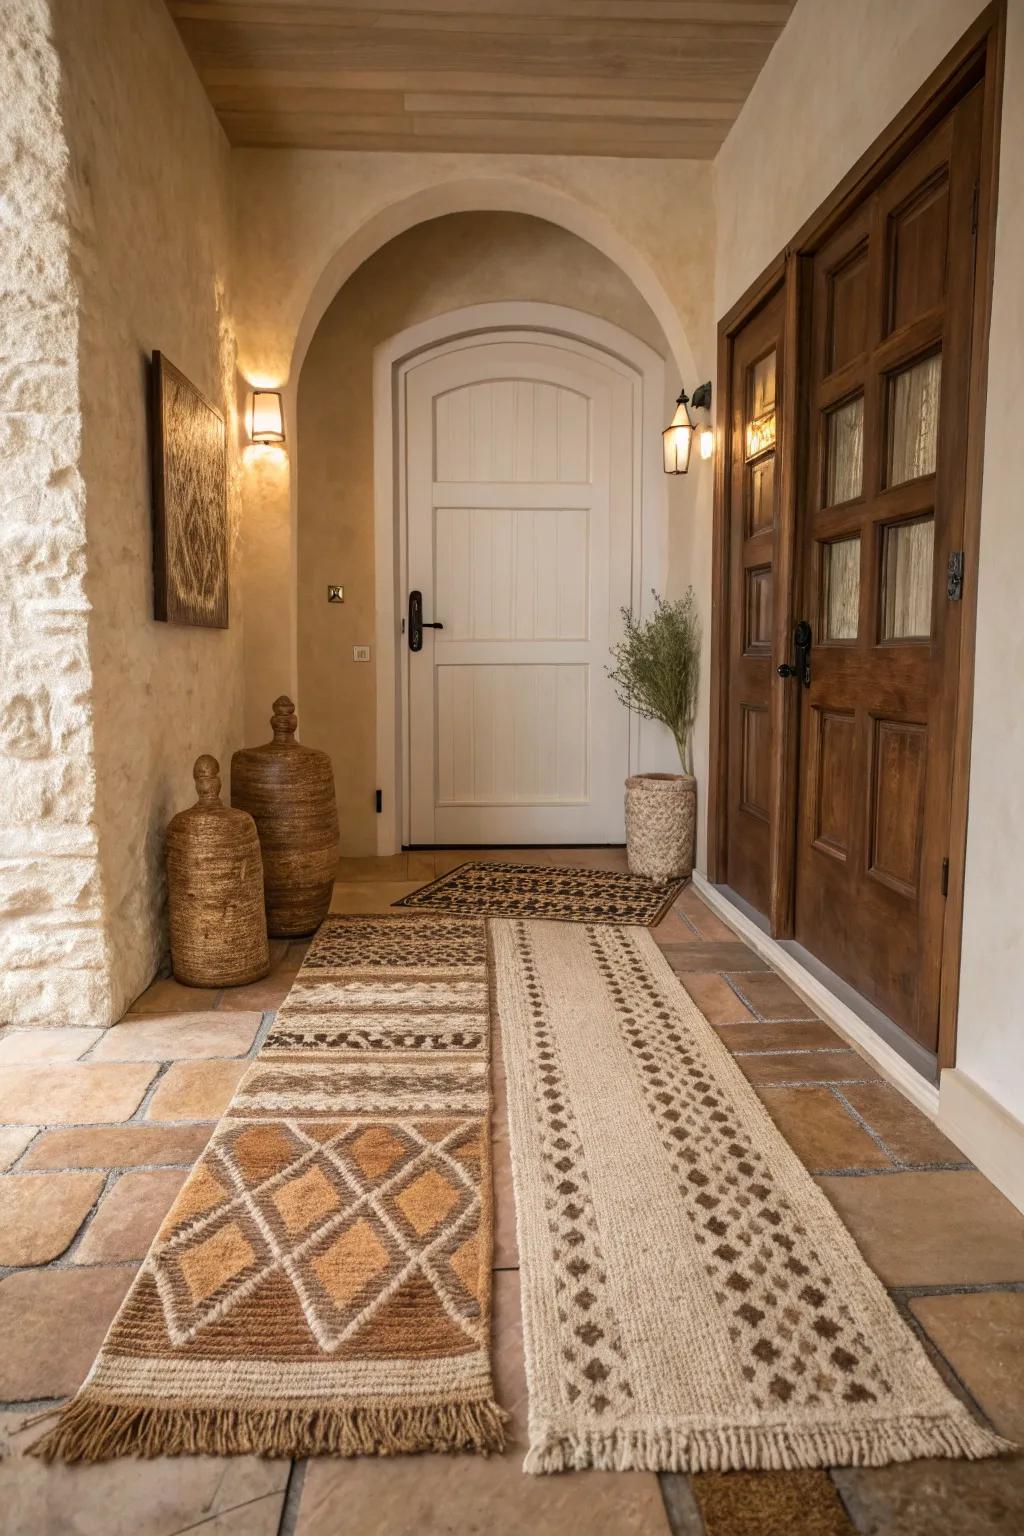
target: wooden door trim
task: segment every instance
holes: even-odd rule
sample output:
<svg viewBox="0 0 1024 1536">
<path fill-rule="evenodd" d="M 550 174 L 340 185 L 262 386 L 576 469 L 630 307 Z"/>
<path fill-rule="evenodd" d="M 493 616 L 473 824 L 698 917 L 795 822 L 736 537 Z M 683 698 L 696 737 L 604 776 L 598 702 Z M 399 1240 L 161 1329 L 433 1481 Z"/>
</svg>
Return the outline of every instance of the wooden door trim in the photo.
<svg viewBox="0 0 1024 1536">
<path fill-rule="evenodd" d="M 940 986 L 938 1063 L 941 1068 L 954 1065 L 960 971 L 972 718 L 984 433 L 1007 0 L 992 0 L 914 95 L 778 255 L 718 323 L 717 456 L 714 484 L 712 577 L 710 764 L 708 799 L 708 879 L 717 884 L 728 883 L 725 772 L 728 759 L 728 618 L 730 541 L 727 499 L 730 445 L 732 348 L 735 335 L 779 286 L 785 286 L 779 504 L 777 532 L 773 663 L 787 658 L 797 577 L 797 529 L 803 494 L 800 455 L 807 434 L 793 429 L 805 417 L 807 366 L 806 288 L 802 265 L 930 130 L 979 82 L 983 87 L 983 116 L 970 371 L 964 517 L 965 590 L 957 684 L 949 842 L 949 885 L 944 915 Z M 772 852 L 769 919 L 774 937 L 792 935 L 795 874 L 796 703 L 782 686 L 772 684 Z"/>
</svg>

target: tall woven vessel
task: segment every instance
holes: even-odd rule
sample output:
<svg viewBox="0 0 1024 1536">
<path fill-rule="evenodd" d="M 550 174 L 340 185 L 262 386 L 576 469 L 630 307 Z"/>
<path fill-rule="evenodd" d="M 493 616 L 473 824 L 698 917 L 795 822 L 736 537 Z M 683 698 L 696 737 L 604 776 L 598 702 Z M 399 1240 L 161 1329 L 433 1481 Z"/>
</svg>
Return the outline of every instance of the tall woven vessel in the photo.
<svg viewBox="0 0 1024 1536">
<path fill-rule="evenodd" d="M 632 776 L 626 780 L 625 809 L 628 866 L 631 874 L 643 876 L 657 883 L 690 876 L 692 872 L 696 818 L 696 780 L 688 775 L 651 773 Z"/>
<path fill-rule="evenodd" d="M 339 854 L 339 834 L 332 764 L 328 755 L 294 740 L 298 722 L 293 702 L 284 696 L 274 701 L 272 719 L 273 739 L 260 747 L 240 750 L 233 755 L 231 770 L 231 805 L 250 813 L 256 823 L 262 852 L 267 923 L 271 936 L 296 937 L 311 933 L 328 913 Z"/>
<path fill-rule="evenodd" d="M 262 862 L 257 830 L 251 816 L 221 804 L 219 763 L 210 755 L 198 757 L 193 770 L 198 799 L 196 805 L 174 816 L 167 829 L 166 846 L 170 939 L 173 975 L 182 983 L 193 986 L 218 987 L 242 985 L 267 975 L 270 961 L 263 897 Z"/>
</svg>

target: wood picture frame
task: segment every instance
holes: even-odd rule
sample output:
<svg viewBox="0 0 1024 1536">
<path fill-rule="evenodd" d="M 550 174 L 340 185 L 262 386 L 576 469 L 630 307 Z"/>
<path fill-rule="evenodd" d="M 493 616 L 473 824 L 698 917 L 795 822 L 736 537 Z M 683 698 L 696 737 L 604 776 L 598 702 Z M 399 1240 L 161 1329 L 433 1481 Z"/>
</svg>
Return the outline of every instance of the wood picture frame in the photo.
<svg viewBox="0 0 1024 1536">
<path fill-rule="evenodd" d="M 228 628 L 228 617 L 226 428 L 223 413 L 159 351 L 153 353 L 151 374 L 152 430 L 154 616 L 157 621 L 203 627 Z"/>
</svg>

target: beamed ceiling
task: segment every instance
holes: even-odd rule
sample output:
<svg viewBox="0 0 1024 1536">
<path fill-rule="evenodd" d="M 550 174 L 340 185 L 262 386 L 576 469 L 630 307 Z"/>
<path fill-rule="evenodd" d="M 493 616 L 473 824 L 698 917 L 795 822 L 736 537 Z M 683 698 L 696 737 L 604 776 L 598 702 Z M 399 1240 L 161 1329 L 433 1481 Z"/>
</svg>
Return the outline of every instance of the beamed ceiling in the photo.
<svg viewBox="0 0 1024 1536">
<path fill-rule="evenodd" d="M 792 9 L 793 0 L 381 0 L 371 5 L 350 0 L 166 0 L 183 40 L 233 145 L 374 150 L 416 150 L 711 158 L 719 147 Z"/>
</svg>

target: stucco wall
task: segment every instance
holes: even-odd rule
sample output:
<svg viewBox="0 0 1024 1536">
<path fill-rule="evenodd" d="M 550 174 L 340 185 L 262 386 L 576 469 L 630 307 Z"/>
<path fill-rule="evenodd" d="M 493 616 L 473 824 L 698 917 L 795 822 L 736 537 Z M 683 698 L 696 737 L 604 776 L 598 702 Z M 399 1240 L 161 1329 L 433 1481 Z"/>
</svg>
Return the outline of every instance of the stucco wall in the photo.
<svg viewBox="0 0 1024 1536">
<path fill-rule="evenodd" d="M 327 750 L 334 760 L 344 851 L 357 854 L 376 853 L 375 664 L 353 663 L 352 645 L 374 641 L 373 348 L 409 326 L 467 305 L 505 300 L 530 300 L 565 305 L 608 320 L 642 339 L 664 358 L 669 347 L 654 314 L 622 271 L 592 246 L 551 223 L 516 213 L 460 213 L 418 225 L 388 243 L 355 272 L 326 311 L 306 354 L 298 388 L 298 681 L 304 739 Z M 345 583 L 344 605 L 328 605 L 324 587 L 330 579 Z"/>
<path fill-rule="evenodd" d="M 518 213 L 547 219 L 587 241 L 624 272 L 655 316 L 669 347 L 668 380 L 691 387 L 711 375 L 713 364 L 711 172 L 707 162 L 638 161 L 576 157 L 242 150 L 233 156 L 236 197 L 234 296 L 241 373 L 249 381 L 284 386 L 292 433 L 297 372 L 319 321 L 346 280 L 372 253 L 405 230 L 443 214 L 480 210 Z M 280 690 L 298 688 L 296 582 L 297 497 L 294 454 L 282 459 L 245 455 L 242 575 L 246 611 L 260 616 L 245 628 L 246 738 L 253 742 L 266 739 L 269 703 Z M 680 562 L 671 575 L 676 588 L 692 578 L 705 603 L 710 589 L 708 552 L 702 531 L 710 527 L 711 477 L 706 465 L 675 488 L 670 515 Z M 699 730 L 706 760 L 707 668 Z"/>
<path fill-rule="evenodd" d="M 1024 918 L 1024 776 L 1024 714 L 1019 705 L 1024 666 L 1024 630 L 1020 623 L 1020 573 L 1024 566 L 1024 521 L 1020 510 L 1019 408 L 1024 382 L 1024 4 L 1010 0 L 1008 20 L 982 507 L 973 734 L 957 1066 L 1017 1117 L 1024 1118 Z M 808 217 L 938 64 L 983 7 L 978 0 L 866 0 L 854 7 L 800 0 L 715 162 L 716 245 L 716 312 L 723 313 Z"/>
<path fill-rule="evenodd" d="M 69 255 L 70 238 L 64 190 L 66 158 L 60 114 L 60 64 L 49 37 L 48 0 L 11 0 L 6 4 L 0 67 L 0 178 L 4 207 L 0 244 L 0 1023 L 83 1023 L 101 1020 L 110 1008 L 107 945 L 98 877 L 90 671 L 84 586 L 86 530 L 83 487 L 79 469 L 78 315 Z"/>
<path fill-rule="evenodd" d="M 161 0 L 93 0 L 55 6 L 55 35 L 62 62 L 62 106 L 70 159 L 71 260 L 79 294 L 81 442 L 88 552 L 85 588 L 88 597 L 96 787 L 95 821 L 110 958 L 111 1017 L 145 987 L 164 957 L 162 834 L 171 815 L 194 799 L 190 767 L 198 753 L 211 752 L 224 761 L 241 740 L 241 615 L 234 552 L 231 561 L 231 627 L 224 632 L 156 623 L 153 614 L 147 367 L 153 349 L 159 349 L 227 413 L 231 542 L 235 549 L 239 508 L 233 338 L 229 317 L 230 151 Z"/>
</svg>

